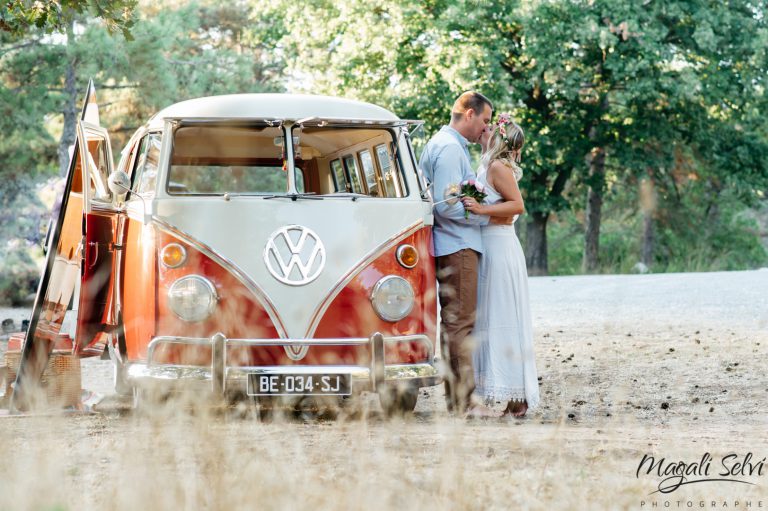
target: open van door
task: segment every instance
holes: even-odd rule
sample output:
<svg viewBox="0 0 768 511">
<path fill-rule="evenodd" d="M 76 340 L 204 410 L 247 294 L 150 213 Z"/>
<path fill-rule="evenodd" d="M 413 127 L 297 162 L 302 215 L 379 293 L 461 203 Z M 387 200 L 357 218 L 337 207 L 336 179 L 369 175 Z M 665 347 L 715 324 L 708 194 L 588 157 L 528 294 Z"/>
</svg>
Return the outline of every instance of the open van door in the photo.
<svg viewBox="0 0 768 511">
<path fill-rule="evenodd" d="M 118 235 L 120 226 L 119 216 L 113 202 L 112 194 L 108 187 L 108 179 L 112 171 L 112 153 L 107 131 L 97 125 L 80 120 L 77 127 L 77 135 L 83 186 L 84 217 L 83 221 L 84 239 L 82 254 L 81 278 L 77 327 L 74 343 L 75 354 L 82 357 L 102 354 L 111 331 L 116 323 L 112 313 L 116 278 L 115 249 L 119 250 Z"/>
<path fill-rule="evenodd" d="M 106 155 L 105 164 L 111 170 L 111 153 L 106 139 L 104 148 L 96 151 L 96 156 L 91 156 L 91 151 L 84 148 L 97 148 L 96 138 L 90 146 L 85 123 L 78 127 L 78 142 L 74 145 L 58 212 L 54 211 L 45 264 L 41 277 L 24 343 L 11 402 L 11 409 L 27 409 L 34 398 L 35 390 L 40 387 L 41 379 L 51 352 L 62 334 L 62 325 L 66 311 L 75 297 L 79 281 L 86 279 L 82 260 L 89 257 L 85 250 L 87 217 L 85 213 L 87 207 L 93 208 L 90 193 L 90 170 L 86 169 L 85 162 L 92 158 L 97 161 L 99 150 Z M 79 121 L 88 120 L 98 125 L 98 114 L 93 83 L 89 82 Z M 82 304 L 84 296 L 93 295 L 89 279 L 88 288 L 78 301 Z M 95 256 L 92 248 L 90 260 Z"/>
</svg>

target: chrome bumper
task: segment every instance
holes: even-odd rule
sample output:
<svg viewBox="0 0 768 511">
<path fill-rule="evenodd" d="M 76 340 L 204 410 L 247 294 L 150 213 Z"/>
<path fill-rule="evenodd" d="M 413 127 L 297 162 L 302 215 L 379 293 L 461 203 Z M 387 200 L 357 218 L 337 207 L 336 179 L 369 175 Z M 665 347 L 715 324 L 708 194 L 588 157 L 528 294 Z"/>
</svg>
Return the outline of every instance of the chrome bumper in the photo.
<svg viewBox="0 0 768 511">
<path fill-rule="evenodd" d="M 135 387 L 160 387 L 170 390 L 208 389 L 217 394 L 236 392 L 247 392 L 247 381 L 250 374 L 270 375 L 285 374 L 350 374 L 352 379 L 352 392 L 375 391 L 383 384 L 403 384 L 416 387 L 438 385 L 442 380 L 435 363 L 432 343 L 425 335 L 387 337 L 377 332 L 369 338 L 306 339 L 229 339 L 220 333 L 210 338 L 156 337 L 149 344 L 146 363 L 132 363 L 127 366 L 127 381 Z M 364 365 L 294 365 L 272 366 L 230 366 L 226 364 L 228 347 L 289 346 L 347 346 L 352 345 L 370 345 L 371 361 Z M 155 349 L 162 344 L 175 344 L 205 346 L 211 347 L 212 358 L 210 366 L 197 366 L 162 364 L 153 361 Z M 429 347 L 428 362 L 412 364 L 385 364 L 384 350 L 386 343 L 424 341 Z"/>
</svg>

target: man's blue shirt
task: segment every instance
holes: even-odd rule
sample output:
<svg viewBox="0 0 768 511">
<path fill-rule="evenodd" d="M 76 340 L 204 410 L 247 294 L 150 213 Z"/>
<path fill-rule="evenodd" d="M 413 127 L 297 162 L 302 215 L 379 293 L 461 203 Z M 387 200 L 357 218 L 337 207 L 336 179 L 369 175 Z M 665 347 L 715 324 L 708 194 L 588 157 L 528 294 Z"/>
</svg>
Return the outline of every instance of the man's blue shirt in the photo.
<svg viewBox="0 0 768 511">
<path fill-rule="evenodd" d="M 450 126 L 443 126 L 440 131 L 429 140 L 422 154 L 419 164 L 426 177 L 432 185 L 432 194 L 435 202 L 443 201 L 446 189 L 452 185 L 458 185 L 463 181 L 476 178 L 475 174 L 471 166 L 467 139 Z M 483 253 L 480 226 L 489 224 L 490 216 L 470 214 L 467 220 L 464 215 L 465 211 L 461 202 L 451 205 L 444 202 L 434 207 L 435 220 L 433 233 L 435 256 L 448 255 L 467 248 Z"/>
</svg>

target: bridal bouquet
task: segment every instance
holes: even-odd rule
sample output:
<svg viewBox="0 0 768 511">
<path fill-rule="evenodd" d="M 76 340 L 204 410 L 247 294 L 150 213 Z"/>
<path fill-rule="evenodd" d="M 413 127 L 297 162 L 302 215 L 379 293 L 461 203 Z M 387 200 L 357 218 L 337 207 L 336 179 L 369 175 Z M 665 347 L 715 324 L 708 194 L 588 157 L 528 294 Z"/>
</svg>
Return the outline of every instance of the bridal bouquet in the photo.
<svg viewBox="0 0 768 511">
<path fill-rule="evenodd" d="M 487 196 L 487 195 L 484 191 L 484 186 L 473 179 L 469 179 L 461 182 L 460 187 L 461 196 L 464 196 L 474 198 L 478 203 L 482 203 Z M 470 212 L 466 208 L 464 213 L 465 219 L 469 219 Z"/>
</svg>

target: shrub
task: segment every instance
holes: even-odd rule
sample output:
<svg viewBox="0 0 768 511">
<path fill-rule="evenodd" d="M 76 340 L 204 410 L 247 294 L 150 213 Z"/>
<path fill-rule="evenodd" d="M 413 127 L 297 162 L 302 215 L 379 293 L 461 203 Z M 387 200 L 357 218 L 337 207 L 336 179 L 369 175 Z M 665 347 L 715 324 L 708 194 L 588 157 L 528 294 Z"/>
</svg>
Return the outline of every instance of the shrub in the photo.
<svg viewBox="0 0 768 511">
<path fill-rule="evenodd" d="M 27 304 L 36 291 L 40 275 L 40 271 L 30 255 L 30 249 L 23 246 L 13 246 L 0 249 L 0 304 L 15 306 Z"/>
</svg>

